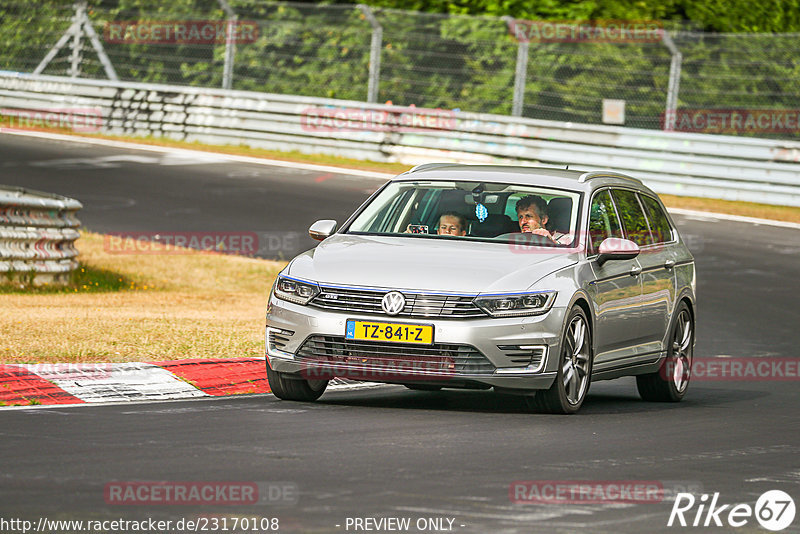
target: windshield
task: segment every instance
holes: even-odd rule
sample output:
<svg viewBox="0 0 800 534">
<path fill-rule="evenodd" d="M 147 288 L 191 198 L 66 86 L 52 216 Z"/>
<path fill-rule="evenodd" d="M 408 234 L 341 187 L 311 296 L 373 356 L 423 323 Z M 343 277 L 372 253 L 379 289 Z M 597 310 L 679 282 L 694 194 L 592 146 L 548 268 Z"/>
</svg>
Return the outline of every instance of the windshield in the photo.
<svg viewBox="0 0 800 534">
<path fill-rule="evenodd" d="M 526 243 L 538 246 L 571 246 L 576 233 L 579 193 L 540 187 L 498 183 L 439 181 L 397 181 L 386 186 L 353 221 L 347 232 L 377 235 L 397 235 L 412 238 L 443 238 L 503 242 Z"/>
</svg>

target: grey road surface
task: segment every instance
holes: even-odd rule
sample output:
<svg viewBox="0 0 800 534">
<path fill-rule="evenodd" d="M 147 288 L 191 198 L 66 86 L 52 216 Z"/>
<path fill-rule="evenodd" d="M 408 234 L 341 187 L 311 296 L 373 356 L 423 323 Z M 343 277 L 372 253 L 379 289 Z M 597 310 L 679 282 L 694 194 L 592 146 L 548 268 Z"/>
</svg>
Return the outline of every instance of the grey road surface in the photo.
<svg viewBox="0 0 800 534">
<path fill-rule="evenodd" d="M 198 519 L 213 532 L 232 531 L 233 518 L 254 520 L 244 531 L 267 532 L 261 519 L 277 518 L 282 532 L 364 532 L 397 524 L 375 522 L 389 518 L 409 519 L 409 531 L 616 533 L 704 531 L 706 527 L 667 527 L 677 490 L 688 490 L 698 501 L 684 516 L 691 526 L 704 494 L 708 496 L 698 523 L 706 521 L 708 504 L 718 491 L 717 505 L 745 503 L 752 507 L 766 490 L 783 490 L 800 505 L 800 397 L 797 380 L 780 380 L 778 367 L 760 379 L 693 381 L 685 401 L 677 405 L 640 402 L 632 379 L 595 383 L 580 414 L 570 417 L 527 414 L 520 400 L 483 392 L 415 392 L 392 386 L 327 393 L 315 404 L 281 402 L 269 395 L 163 403 L 0 410 L 0 532 L 14 532 L 2 519 L 16 518 L 66 520 L 158 519 L 175 521 Z M 146 152 L 0 135 L 0 182 L 73 196 L 86 204 L 79 217 L 93 231 L 256 231 L 266 235 L 297 234 L 296 239 L 261 251 L 271 257 L 314 245 L 300 237 L 311 222 L 322 217 L 342 220 L 381 183 L 352 176 L 205 159 L 201 161 Z M 796 370 L 800 340 L 800 231 L 702 218 L 675 217 L 697 260 L 699 302 L 696 357 L 748 358 Z M 109 486 L 132 481 L 254 482 L 295 491 L 294 496 L 253 505 L 169 505 L 157 502 L 124 505 L 108 504 Z M 513 502 L 515 481 L 587 481 L 606 490 L 637 484 L 667 488 L 667 497 L 649 502 Z M 711 531 L 766 532 L 752 516 L 742 528 L 726 526 Z M 800 532 L 800 517 L 782 532 Z M 725 525 L 730 507 L 719 516 Z"/>
</svg>

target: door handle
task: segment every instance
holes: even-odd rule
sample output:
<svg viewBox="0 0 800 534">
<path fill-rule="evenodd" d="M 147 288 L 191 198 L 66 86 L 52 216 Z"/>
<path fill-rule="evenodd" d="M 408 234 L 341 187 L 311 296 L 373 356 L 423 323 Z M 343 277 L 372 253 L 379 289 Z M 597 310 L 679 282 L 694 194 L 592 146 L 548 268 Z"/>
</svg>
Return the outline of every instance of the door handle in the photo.
<svg viewBox="0 0 800 534">
<path fill-rule="evenodd" d="M 630 276 L 638 276 L 642 271 L 642 267 L 637 265 L 635 265 L 631 268 L 630 272 Z"/>
<path fill-rule="evenodd" d="M 675 260 L 669 259 L 667 259 L 664 265 L 666 269 L 671 270 L 675 265 Z"/>
</svg>

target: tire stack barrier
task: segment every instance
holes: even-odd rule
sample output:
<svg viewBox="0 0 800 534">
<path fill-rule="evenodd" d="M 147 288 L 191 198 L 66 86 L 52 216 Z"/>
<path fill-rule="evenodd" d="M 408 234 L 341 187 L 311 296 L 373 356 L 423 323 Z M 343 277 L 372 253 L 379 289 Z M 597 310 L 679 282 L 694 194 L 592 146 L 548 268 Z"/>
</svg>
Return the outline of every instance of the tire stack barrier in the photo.
<svg viewBox="0 0 800 534">
<path fill-rule="evenodd" d="M 5 186 L 0 186 L 0 284 L 12 283 L 26 285 L 64 284 L 69 281 L 71 272 L 76 269 L 78 252 L 73 244 L 80 234 L 77 230 L 80 224 L 75 214 L 83 205 L 74 199 L 58 195 Z"/>
</svg>

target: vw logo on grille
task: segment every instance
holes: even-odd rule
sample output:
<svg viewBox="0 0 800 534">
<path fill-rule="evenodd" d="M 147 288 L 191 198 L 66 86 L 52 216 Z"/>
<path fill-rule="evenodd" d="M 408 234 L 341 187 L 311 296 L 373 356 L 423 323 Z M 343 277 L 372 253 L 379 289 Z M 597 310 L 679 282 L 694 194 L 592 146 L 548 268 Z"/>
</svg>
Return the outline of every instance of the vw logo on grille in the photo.
<svg viewBox="0 0 800 534">
<path fill-rule="evenodd" d="M 405 298 L 403 294 L 397 291 L 393 291 L 384 295 L 381 302 L 382 309 L 389 315 L 396 315 L 400 313 L 405 306 Z"/>
</svg>

